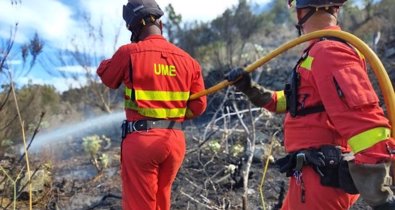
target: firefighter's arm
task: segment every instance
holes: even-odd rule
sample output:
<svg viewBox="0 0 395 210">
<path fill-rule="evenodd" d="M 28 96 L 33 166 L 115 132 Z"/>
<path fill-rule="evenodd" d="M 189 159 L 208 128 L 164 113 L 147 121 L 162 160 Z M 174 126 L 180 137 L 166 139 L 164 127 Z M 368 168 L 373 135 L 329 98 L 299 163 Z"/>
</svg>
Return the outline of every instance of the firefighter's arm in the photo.
<svg viewBox="0 0 395 210">
<path fill-rule="evenodd" d="M 242 68 L 235 68 L 230 71 L 224 78 L 231 82 L 235 81 L 234 86 L 240 91 L 244 93 L 255 106 L 262 107 L 272 112 L 282 113 L 286 111 L 286 102 L 284 94 L 284 91 L 272 91 L 265 88 L 256 83 L 251 81 L 250 74 Z"/>
<path fill-rule="evenodd" d="M 130 57 L 126 46 L 122 46 L 122 47 L 118 49 L 112 57 L 111 59 L 103 60 L 100 64 L 97 70 L 97 73 L 101 79 L 104 84 L 110 88 L 115 89 L 119 87 L 123 80 L 125 76 L 125 73 L 128 72 L 128 68 L 130 67 Z"/>
<path fill-rule="evenodd" d="M 312 74 L 320 96 L 328 116 L 328 120 L 332 123 L 336 130 L 347 142 L 355 156 L 354 161 L 349 161 L 349 170 L 355 185 L 364 200 L 374 209 L 391 209 L 395 208 L 395 199 L 392 191 L 390 187 L 392 181 L 389 175 L 390 162 L 393 158 L 391 152 L 394 148 L 394 141 L 389 134 L 389 125 L 382 110 L 379 106 L 377 97 L 366 72 L 364 64 L 351 48 L 337 43 L 332 43 L 321 47 L 319 51 L 314 51 L 314 47 L 310 52 L 314 59 L 312 70 Z M 324 41 L 315 45 L 323 45 Z"/>
<path fill-rule="evenodd" d="M 199 98 L 194 100 L 189 101 L 188 104 L 185 115 L 186 119 L 191 119 L 196 117 L 202 115 L 205 110 L 207 105 L 206 100 L 206 96 L 203 96 Z"/>
<path fill-rule="evenodd" d="M 327 42 L 323 41 L 315 45 L 321 50 L 311 49 L 311 55 L 314 59 L 312 66 L 312 74 L 320 97 L 330 120 L 336 130 L 347 142 L 356 158 L 356 162 L 367 163 L 375 163 L 388 160 L 390 156 L 387 147 L 392 148 L 393 141 L 390 137 L 389 123 L 379 105 L 379 100 L 369 79 L 363 60 L 348 46 L 339 42 Z"/>
<path fill-rule="evenodd" d="M 207 96 L 203 96 L 196 99 L 188 101 L 186 115 L 184 116 L 188 119 L 190 119 L 196 117 L 202 114 L 206 110 L 207 104 Z M 194 66 L 194 72 L 190 93 L 192 95 L 201 91 L 205 89 L 203 78 L 200 66 L 195 60 L 193 64 Z"/>
<path fill-rule="evenodd" d="M 348 142 L 351 147 L 355 157 L 355 163 L 360 164 L 374 164 L 382 162 L 390 161 L 391 160 L 395 160 L 394 154 L 395 144 L 393 138 L 390 138 L 390 129 L 385 127 L 379 127 L 370 129 L 355 136 L 348 140 Z"/>
</svg>

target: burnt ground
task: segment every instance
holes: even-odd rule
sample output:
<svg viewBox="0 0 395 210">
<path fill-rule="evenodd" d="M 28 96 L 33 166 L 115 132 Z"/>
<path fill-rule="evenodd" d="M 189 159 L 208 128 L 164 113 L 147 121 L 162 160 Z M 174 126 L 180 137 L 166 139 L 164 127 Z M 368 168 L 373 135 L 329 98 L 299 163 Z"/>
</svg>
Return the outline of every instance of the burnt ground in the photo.
<svg viewBox="0 0 395 210">
<path fill-rule="evenodd" d="M 275 131 L 279 131 L 271 154 L 275 160 L 285 154 L 281 145 L 282 134 L 281 129 L 282 120 L 281 116 L 275 116 L 271 118 L 265 115 L 259 116 L 264 121 L 255 123 L 261 130 L 256 131 L 256 146 L 253 160 L 250 168 L 248 188 L 243 188 L 243 172 L 246 167 L 245 151 L 235 149 L 234 145 L 244 145 L 246 141 L 245 131 L 241 129 L 231 129 L 231 133 L 218 127 L 213 126 L 212 130 L 206 135 L 205 129 L 192 126 L 185 129 L 187 144 L 187 153 L 182 166 L 173 185 L 172 194 L 172 210 L 179 210 L 236 210 L 243 209 L 243 195 L 245 191 L 248 196 L 248 209 L 255 210 L 263 209 L 261 195 L 262 190 L 265 206 L 267 210 L 275 209 L 280 204 L 287 186 L 287 178 L 276 169 L 270 160 L 264 183 L 261 183 L 264 168 L 269 152 L 272 135 Z M 36 186 L 33 191 L 33 209 L 64 210 L 86 210 L 93 209 L 98 210 L 121 209 L 121 193 L 119 132 L 113 132 L 119 130 L 118 126 L 113 126 L 112 133 L 100 128 L 103 133 L 107 133 L 112 140 L 109 148 L 103 146 L 100 152 L 108 155 L 109 159 L 108 167 L 99 173 L 92 163 L 88 154 L 84 151 L 81 138 L 75 138 L 65 141 L 58 141 L 37 153 L 30 154 L 30 167 L 32 171 L 47 171 L 48 177 L 35 175 L 33 179 Z M 8 209 L 12 209 L 12 186 L 0 183 L 0 206 L 4 207 L 8 205 Z M 17 209 L 28 209 L 26 206 L 27 192 L 22 192 L 18 199 Z M 350 210 L 371 210 L 361 199 Z M 213 143 L 221 145 L 219 150 Z M 20 169 L 9 169 L 15 173 Z M 4 163 L 2 167 L 6 168 Z"/>
<path fill-rule="evenodd" d="M 91 209 L 100 210 L 121 209 L 121 185 L 119 165 L 119 149 L 118 142 L 114 143 L 112 147 L 104 151 L 112 160 L 108 168 L 99 174 L 81 147 L 80 142 L 73 142 L 62 145 L 56 145 L 56 152 L 42 152 L 39 159 L 52 159 L 51 176 L 51 181 L 35 195 L 34 209 L 86 210 Z M 238 165 L 240 159 L 218 153 L 214 154 L 210 151 L 205 149 L 197 151 L 189 144 L 188 153 L 173 186 L 172 201 L 172 210 L 187 210 L 224 209 L 233 210 L 242 209 L 242 200 L 243 192 L 242 177 L 237 170 L 232 174 L 227 171 L 230 165 Z M 287 179 L 270 164 L 268 169 L 263 187 L 263 192 L 267 209 L 276 209 L 283 190 L 286 190 Z M 258 210 L 263 209 L 260 194 L 260 187 L 264 162 L 256 160 L 252 164 L 249 178 L 248 197 L 248 209 Z M 361 200 L 350 210 L 370 210 Z M 18 209 L 28 209 L 20 206 L 27 204 L 23 197 L 18 200 Z M 282 151 L 275 151 L 275 155 Z"/>
</svg>

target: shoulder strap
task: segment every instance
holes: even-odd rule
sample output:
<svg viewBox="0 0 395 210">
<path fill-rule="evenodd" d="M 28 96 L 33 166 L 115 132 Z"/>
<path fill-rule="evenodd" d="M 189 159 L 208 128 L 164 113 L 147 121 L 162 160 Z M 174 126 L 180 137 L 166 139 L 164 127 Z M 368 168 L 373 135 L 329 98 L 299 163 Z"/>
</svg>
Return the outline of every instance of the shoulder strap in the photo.
<svg viewBox="0 0 395 210">
<path fill-rule="evenodd" d="M 132 61 L 130 61 L 129 72 L 129 78 L 132 85 L 133 85 L 133 68 Z M 133 87 L 130 89 L 132 89 L 131 100 L 135 101 L 135 92 Z"/>
<path fill-rule="evenodd" d="M 336 37 L 329 36 L 327 37 L 321 37 L 320 40 L 321 41 L 329 40 L 336 41 L 343 43 L 350 47 L 354 52 L 356 55 L 360 55 L 359 54 L 357 51 L 351 44 L 344 40 L 340 38 Z"/>
<path fill-rule="evenodd" d="M 297 115 L 305 116 L 306 115 L 320 112 L 324 112 L 325 111 L 325 107 L 321 104 L 319 105 L 318 105 L 310 107 L 303 108 L 299 110 L 298 109 Z"/>
<path fill-rule="evenodd" d="M 310 107 L 303 107 L 300 109 L 298 109 L 298 88 L 300 81 L 299 73 L 296 71 L 301 62 L 302 62 L 308 57 L 309 53 L 309 52 L 316 43 L 314 43 L 304 50 L 303 54 L 299 59 L 293 69 L 291 79 L 291 84 L 287 84 L 284 92 L 285 92 L 287 99 L 286 101 L 287 105 L 287 109 L 289 113 L 290 113 L 292 117 L 296 117 L 297 115 L 301 116 L 305 116 L 306 115 L 325 111 L 325 107 L 322 104 Z M 322 41 L 321 38 L 320 41 Z"/>
</svg>

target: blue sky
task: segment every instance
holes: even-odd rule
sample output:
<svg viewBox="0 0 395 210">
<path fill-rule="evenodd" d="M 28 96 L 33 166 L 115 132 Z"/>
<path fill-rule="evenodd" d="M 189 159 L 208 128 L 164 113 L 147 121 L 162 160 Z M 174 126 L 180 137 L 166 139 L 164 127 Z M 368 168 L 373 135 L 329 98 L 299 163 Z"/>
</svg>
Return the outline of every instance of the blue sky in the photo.
<svg viewBox="0 0 395 210">
<path fill-rule="evenodd" d="M 99 56 L 106 57 L 111 56 L 115 49 L 121 45 L 129 42 L 130 33 L 125 29 L 122 17 L 122 5 L 126 3 L 126 0 L 22 0 L 22 4 L 12 5 L 10 0 L 0 0 L 0 43 L 9 38 L 11 28 L 18 22 L 18 30 L 16 34 L 14 52 L 8 64 L 15 73 L 14 78 L 20 84 L 26 83 L 30 80 L 33 84 L 53 84 L 59 91 L 63 91 L 70 87 L 79 87 L 80 84 L 70 78 L 66 79 L 62 77 L 51 75 L 42 68 L 48 69 L 48 65 L 45 67 L 39 63 L 26 75 L 21 73 L 21 60 L 18 56 L 17 52 L 21 44 L 28 42 L 34 33 L 37 32 L 45 42 L 44 51 L 40 58 L 42 60 L 49 57 L 53 57 L 61 49 L 71 49 L 71 40 L 81 43 L 89 44 L 89 40 L 85 40 L 83 34 L 86 34 L 81 14 L 90 14 L 93 25 L 99 25 L 102 23 L 104 35 L 104 42 Z M 163 10 L 170 2 L 177 12 L 183 16 L 183 21 L 208 21 L 222 14 L 224 10 L 237 4 L 239 0 L 220 0 L 216 1 L 208 0 L 191 1 L 183 0 L 156 0 Z M 63 66 L 56 62 L 51 64 L 51 69 L 55 69 L 67 72 L 78 72 L 82 69 L 77 65 L 68 64 Z M 269 0 L 251 0 L 253 3 L 262 4 L 269 2 Z M 118 42 L 114 43 L 114 35 L 119 32 L 119 37 Z M 94 71 L 97 66 L 92 66 L 90 70 Z M 83 86 L 84 81 L 81 80 Z"/>
</svg>

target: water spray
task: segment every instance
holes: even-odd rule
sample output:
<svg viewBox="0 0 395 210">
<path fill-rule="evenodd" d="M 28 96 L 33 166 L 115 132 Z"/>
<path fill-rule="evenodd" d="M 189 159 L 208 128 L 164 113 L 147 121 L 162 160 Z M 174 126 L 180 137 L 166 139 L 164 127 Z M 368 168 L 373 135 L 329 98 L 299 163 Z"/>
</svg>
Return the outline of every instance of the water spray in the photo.
<svg viewBox="0 0 395 210">
<path fill-rule="evenodd" d="M 110 114 L 98 116 L 93 118 L 90 118 L 84 121 L 75 123 L 70 123 L 65 125 L 46 133 L 38 133 L 34 139 L 30 149 L 33 152 L 38 151 L 45 146 L 53 144 L 58 144 L 60 141 L 78 137 L 83 137 L 92 133 L 97 132 L 101 130 L 106 127 L 119 123 L 126 117 L 123 111 L 122 112 L 118 112 Z"/>
</svg>

